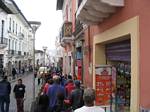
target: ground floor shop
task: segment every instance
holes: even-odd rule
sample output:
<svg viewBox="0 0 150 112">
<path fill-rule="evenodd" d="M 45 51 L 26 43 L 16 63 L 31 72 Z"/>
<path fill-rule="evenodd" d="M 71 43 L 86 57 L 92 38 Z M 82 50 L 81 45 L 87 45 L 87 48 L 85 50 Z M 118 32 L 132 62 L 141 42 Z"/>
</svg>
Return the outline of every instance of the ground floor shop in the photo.
<svg viewBox="0 0 150 112">
<path fill-rule="evenodd" d="M 77 79 L 83 82 L 83 66 L 84 68 L 83 63 L 83 41 L 81 40 L 76 40 L 75 44 L 76 42 L 75 47 L 75 74 L 77 77 Z"/>
<path fill-rule="evenodd" d="M 106 108 L 111 110 L 114 112 L 139 112 L 139 24 L 139 20 L 138 16 L 128 20 L 103 32 L 99 34 L 94 37 L 93 52 L 93 85 L 96 90 L 97 94 L 97 105 L 105 106 Z"/>
</svg>

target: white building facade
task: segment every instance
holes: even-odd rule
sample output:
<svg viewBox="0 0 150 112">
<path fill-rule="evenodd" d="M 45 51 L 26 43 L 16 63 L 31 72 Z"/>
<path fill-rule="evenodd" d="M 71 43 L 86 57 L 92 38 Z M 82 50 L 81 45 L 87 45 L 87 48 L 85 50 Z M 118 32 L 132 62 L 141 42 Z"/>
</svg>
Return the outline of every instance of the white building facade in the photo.
<svg viewBox="0 0 150 112">
<path fill-rule="evenodd" d="M 35 62 L 36 66 L 44 66 L 44 51 L 40 50 L 36 50 L 35 53 Z"/>
<path fill-rule="evenodd" d="M 12 12 L 1 0 L 0 3 L 0 75 L 4 74 L 2 72 L 4 64 L 4 54 L 6 53 L 6 49 L 8 45 L 8 39 L 6 35 L 7 33 L 7 23 L 6 25 L 7 21 L 7 17 L 9 13 L 10 15 Z"/>
<path fill-rule="evenodd" d="M 4 27 L 2 28 L 0 28 L 1 36 L 2 37 L 3 35 L 3 43 L 6 43 L 6 46 L 0 48 L 0 59 L 4 61 L 2 61 L 3 66 L 6 70 L 7 71 L 7 75 L 11 75 L 12 67 L 14 67 L 19 71 L 17 72 L 21 72 L 22 67 L 27 67 L 30 65 L 32 65 L 33 57 L 33 35 L 31 27 L 27 20 L 18 7 L 14 1 L 11 1 L 11 4 L 9 4 L 5 2 L 4 3 L 13 13 L 14 14 L 10 14 L 0 13 L 0 15 L 1 27 Z M 2 30 L 4 31 L 1 31 Z"/>
</svg>

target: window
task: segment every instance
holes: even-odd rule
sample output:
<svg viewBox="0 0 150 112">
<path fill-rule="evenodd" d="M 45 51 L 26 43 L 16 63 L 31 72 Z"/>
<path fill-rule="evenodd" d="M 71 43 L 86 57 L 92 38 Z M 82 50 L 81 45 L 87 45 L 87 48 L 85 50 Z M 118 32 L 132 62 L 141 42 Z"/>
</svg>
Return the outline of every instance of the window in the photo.
<svg viewBox="0 0 150 112">
<path fill-rule="evenodd" d="M 14 50 L 14 40 L 12 40 L 12 50 Z"/>
<path fill-rule="evenodd" d="M 4 30 L 4 20 L 2 20 L 1 25 L 2 25 L 1 30 L 1 43 L 3 43 Z"/>
<path fill-rule="evenodd" d="M 68 5 L 66 5 L 66 21 L 68 21 Z"/>
<path fill-rule="evenodd" d="M 15 43 L 15 51 L 17 51 L 17 40 Z"/>
<path fill-rule="evenodd" d="M 17 34 L 17 29 L 18 25 L 16 23 L 16 36 Z"/>
<path fill-rule="evenodd" d="M 15 24 L 14 20 L 13 23 L 13 34 L 14 32 L 15 28 L 14 30 Z"/>
<path fill-rule="evenodd" d="M 19 51 L 21 51 L 21 41 L 19 44 Z"/>
<path fill-rule="evenodd" d="M 11 31 L 11 19 L 10 17 L 9 24 L 9 31 Z"/>
<path fill-rule="evenodd" d="M 8 50 L 10 50 L 10 42 L 11 42 L 9 38 L 9 44 L 8 42 L 9 47 L 8 45 Z"/>
<path fill-rule="evenodd" d="M 79 7 L 82 1 L 83 0 L 78 0 L 78 7 Z"/>
</svg>

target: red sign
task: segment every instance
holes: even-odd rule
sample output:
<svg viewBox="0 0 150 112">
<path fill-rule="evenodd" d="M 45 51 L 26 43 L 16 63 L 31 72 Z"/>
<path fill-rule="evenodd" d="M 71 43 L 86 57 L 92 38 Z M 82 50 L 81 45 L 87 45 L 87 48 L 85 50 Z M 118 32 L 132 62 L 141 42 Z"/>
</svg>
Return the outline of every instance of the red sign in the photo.
<svg viewBox="0 0 150 112">
<path fill-rule="evenodd" d="M 112 86 L 111 88 L 112 84 L 112 81 L 111 68 L 108 69 L 104 68 L 98 68 L 100 69 L 96 71 L 98 71 L 96 75 L 96 105 L 104 105 L 102 106 L 106 105 L 110 105 L 112 90 Z"/>
</svg>

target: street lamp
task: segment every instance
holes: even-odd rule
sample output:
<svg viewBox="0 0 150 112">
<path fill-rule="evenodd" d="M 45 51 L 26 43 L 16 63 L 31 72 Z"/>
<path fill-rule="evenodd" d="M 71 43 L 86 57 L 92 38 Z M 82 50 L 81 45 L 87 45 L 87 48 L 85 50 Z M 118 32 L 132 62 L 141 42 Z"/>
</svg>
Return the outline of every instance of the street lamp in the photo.
<svg viewBox="0 0 150 112">
<path fill-rule="evenodd" d="M 45 55 L 46 57 L 46 53 L 47 47 L 45 46 L 43 46 L 44 54 L 44 68 L 46 65 L 46 60 L 45 62 L 46 58 Z"/>
<path fill-rule="evenodd" d="M 34 21 L 29 21 L 29 23 L 32 29 L 33 35 L 33 73 L 35 73 L 35 35 L 38 28 L 40 27 L 41 23 L 42 22 Z M 33 78 L 33 99 L 35 99 L 35 75 Z"/>
</svg>

